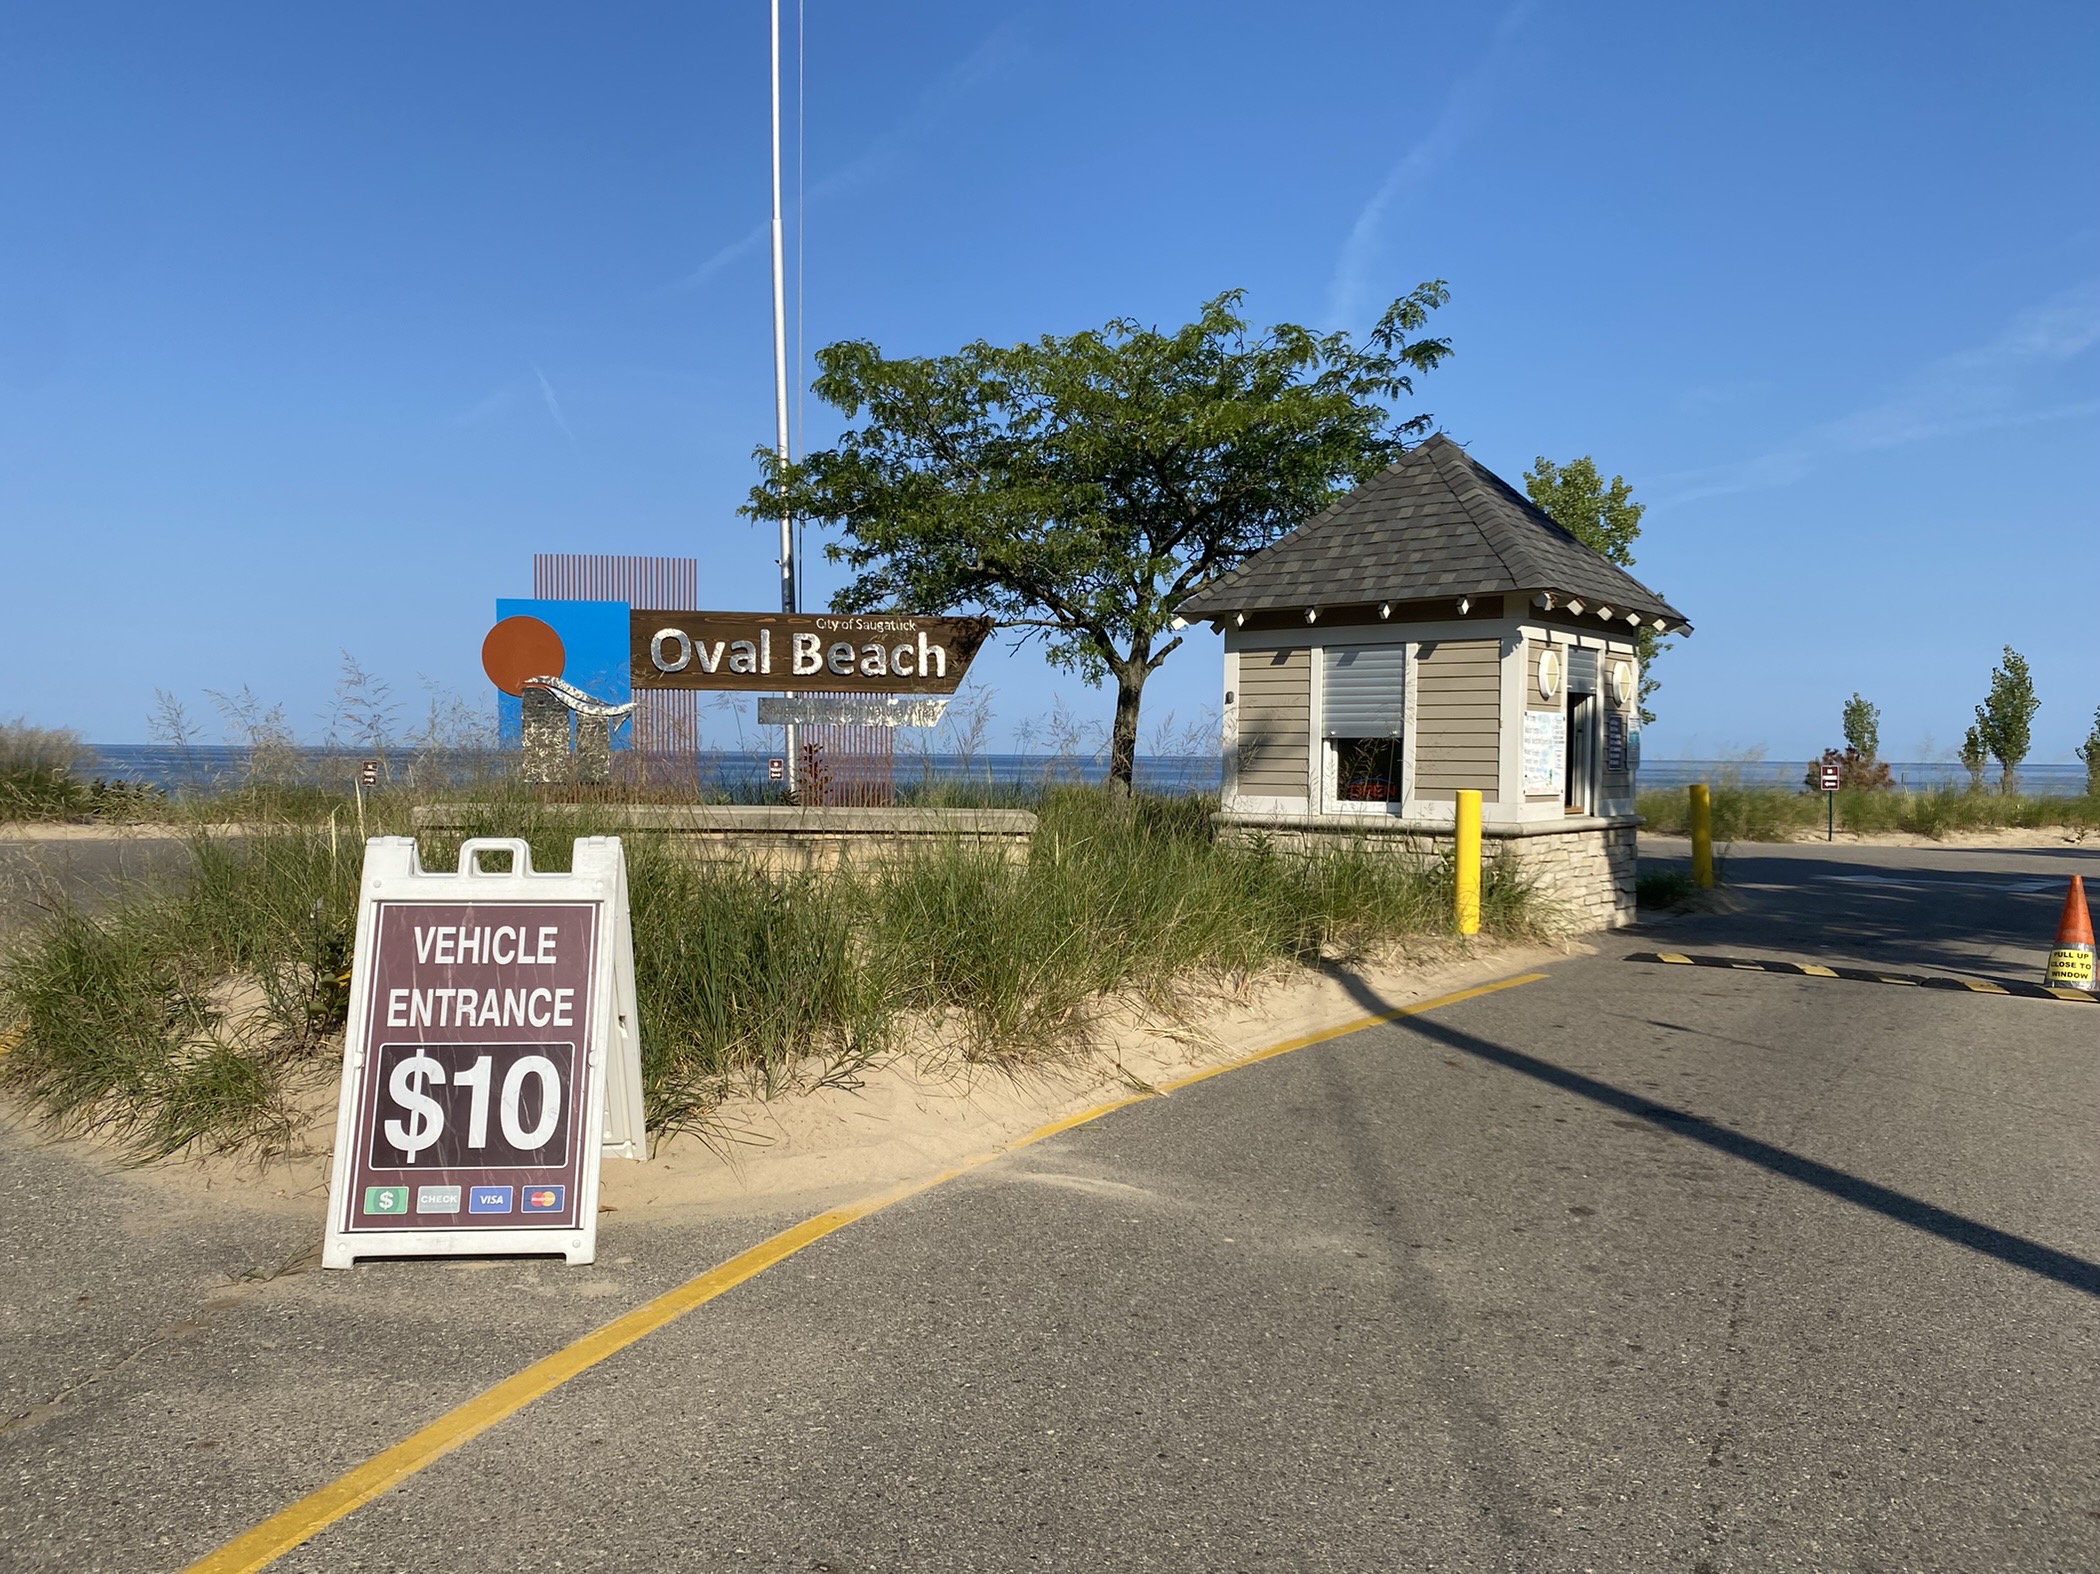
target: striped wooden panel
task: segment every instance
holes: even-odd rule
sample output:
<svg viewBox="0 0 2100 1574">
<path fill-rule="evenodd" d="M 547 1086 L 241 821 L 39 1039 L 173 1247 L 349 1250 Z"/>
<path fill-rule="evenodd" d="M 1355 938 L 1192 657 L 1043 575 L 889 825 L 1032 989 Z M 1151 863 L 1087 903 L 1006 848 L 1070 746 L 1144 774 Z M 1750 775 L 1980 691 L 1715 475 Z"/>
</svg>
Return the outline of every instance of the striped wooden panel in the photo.
<svg viewBox="0 0 2100 1574">
<path fill-rule="evenodd" d="M 623 555 L 535 553 L 533 559 L 533 595 L 540 599 L 624 601 L 632 606 L 697 610 L 698 562 L 697 558 Z M 689 690 L 648 689 L 638 692 L 627 749 L 615 753 L 615 769 L 625 778 L 641 784 L 669 784 L 694 779 L 701 742 L 698 692 Z"/>
</svg>

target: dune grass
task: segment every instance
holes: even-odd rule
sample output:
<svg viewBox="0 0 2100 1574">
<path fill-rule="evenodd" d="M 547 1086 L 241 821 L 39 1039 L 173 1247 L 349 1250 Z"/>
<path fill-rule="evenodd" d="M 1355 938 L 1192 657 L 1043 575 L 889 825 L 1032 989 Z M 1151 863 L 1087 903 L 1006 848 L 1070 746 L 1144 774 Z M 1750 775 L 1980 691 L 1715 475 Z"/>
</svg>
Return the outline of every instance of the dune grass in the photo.
<svg viewBox="0 0 2100 1574">
<path fill-rule="evenodd" d="M 874 868 L 775 877 L 744 866 L 694 863 L 648 835 L 627 834 L 649 1122 L 654 1133 L 703 1129 L 725 1095 L 845 1080 L 930 1030 L 965 1058 L 1016 1067 L 1073 1057 L 1089 1047 L 1104 1008 L 1121 997 L 1177 1014 L 1264 968 L 1351 957 L 1449 932 L 1452 873 L 1360 849 L 1307 857 L 1214 843 L 1203 798 L 1115 800 L 1095 789 L 1045 791 L 1031 859 L 1023 866 L 959 840 Z M 362 845 L 312 821 L 190 836 L 188 867 L 171 877 L 137 881 L 93 914 L 63 905 L 16 935 L 0 967 L 0 1011 L 20 1039 L 0 1063 L 0 1082 L 59 1125 L 107 1132 L 143 1159 L 189 1149 L 274 1153 L 294 1138 L 301 1097 L 335 1074 Z M 601 831 L 587 805 L 558 808 L 523 800 L 488 805 L 485 822 L 421 842 L 425 867 L 451 867 L 464 836 L 505 833 L 529 840 L 536 868 L 566 869 L 574 837 Z M 1506 865 L 1488 868 L 1482 914 L 1488 935 L 1535 935 L 1552 917 Z M 406 802 L 387 797 L 368 807 L 373 833 L 405 830 Z"/>
<path fill-rule="evenodd" d="M 2100 800 L 2093 797 L 2031 796 L 1946 787 L 1920 790 L 1847 788 L 1836 793 L 1835 828 L 1861 834 L 1901 832 L 1937 839 L 1962 831 L 2007 828 L 2063 827 L 2072 830 L 2100 830 Z M 1751 787 L 1723 780 L 1710 784 L 1713 832 L 1717 841 L 1774 842 L 1821 834 L 1825 825 L 1824 795 L 1777 787 Z M 1646 790 L 1639 794 L 1638 809 L 1650 831 L 1670 835 L 1689 834 L 1689 796 L 1684 788 Z"/>
</svg>

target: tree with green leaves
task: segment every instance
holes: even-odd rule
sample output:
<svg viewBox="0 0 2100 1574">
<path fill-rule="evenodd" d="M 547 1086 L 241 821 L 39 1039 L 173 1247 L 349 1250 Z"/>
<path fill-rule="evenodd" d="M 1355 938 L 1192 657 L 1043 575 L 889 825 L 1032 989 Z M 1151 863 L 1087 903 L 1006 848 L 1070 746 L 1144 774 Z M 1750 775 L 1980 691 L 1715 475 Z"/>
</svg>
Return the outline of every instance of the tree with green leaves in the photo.
<svg viewBox="0 0 2100 1574">
<path fill-rule="evenodd" d="M 1972 724 L 1966 729 L 1959 753 L 1959 757 L 1969 777 L 1969 791 L 1981 792 L 1983 783 L 1983 774 L 1989 755 L 1979 725 Z"/>
<path fill-rule="evenodd" d="M 1834 765 L 1838 768 L 1841 787 L 1881 791 L 1893 785 L 1890 768 L 1878 759 L 1878 737 L 1879 709 L 1856 691 L 1843 707 L 1841 722 L 1846 744 L 1845 750 L 1827 749 L 1819 760 L 1810 764 L 1805 785 L 1812 791 L 1820 788 L 1822 766 Z"/>
<path fill-rule="evenodd" d="M 2075 751 L 2078 757 L 2084 762 L 2086 771 L 2086 791 L 2089 797 L 2100 798 L 2100 708 L 2096 708 L 2092 727 L 2083 743 L 2078 746 Z"/>
<path fill-rule="evenodd" d="M 1843 707 L 1842 727 L 1848 750 L 1870 765 L 1878 758 L 1878 737 L 1879 709 L 1855 691 Z"/>
<path fill-rule="evenodd" d="M 835 446 L 783 467 L 769 449 L 756 451 L 765 475 L 741 511 L 751 518 L 808 517 L 840 532 L 825 554 L 855 572 L 832 602 L 839 611 L 979 611 L 1044 642 L 1052 664 L 1116 689 L 1108 777 L 1118 791 L 1130 790 L 1143 684 L 1182 642 L 1173 625 L 1184 599 L 1391 462 L 1432 420 L 1396 407 L 1452 347 L 1421 332 L 1449 292 L 1436 280 L 1393 302 L 1363 342 L 1286 323 L 1255 331 L 1240 311 L 1245 292 L 1229 291 L 1206 303 L 1196 321 L 1167 332 L 1123 317 L 1094 330 L 1004 347 L 979 341 L 942 357 L 889 357 L 869 341 L 845 341 L 820 350 L 814 391 L 851 423 Z"/>
<path fill-rule="evenodd" d="M 1989 691 L 1984 703 L 1975 708 L 1977 733 L 1985 749 L 1999 764 L 2001 771 L 2000 792 L 2009 795 L 2015 790 L 2017 769 L 2031 747 L 2031 721 L 2039 706 L 2026 660 L 2008 645 L 2003 648 L 2003 664 L 1992 671 Z"/>
<path fill-rule="evenodd" d="M 1561 466 L 1541 455 L 1523 476 L 1530 501 L 1585 544 L 1622 568 L 1631 569 L 1635 561 L 1632 544 L 1639 535 L 1645 505 L 1633 501 L 1631 485 L 1619 474 L 1605 484 L 1592 456 L 1584 455 Z M 1642 724 L 1652 724 L 1656 716 L 1647 703 L 1660 686 L 1653 674 L 1653 662 L 1672 646 L 1645 625 L 1635 635 L 1640 679 L 1638 709 Z"/>
</svg>

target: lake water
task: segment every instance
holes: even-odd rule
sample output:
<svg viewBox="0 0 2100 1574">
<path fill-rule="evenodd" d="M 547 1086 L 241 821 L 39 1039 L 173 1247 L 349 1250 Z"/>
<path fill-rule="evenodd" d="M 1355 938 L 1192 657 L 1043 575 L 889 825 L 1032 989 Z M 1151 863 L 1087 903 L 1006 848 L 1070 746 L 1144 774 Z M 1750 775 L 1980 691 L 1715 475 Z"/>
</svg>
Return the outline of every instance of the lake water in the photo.
<svg viewBox="0 0 2100 1574">
<path fill-rule="evenodd" d="M 225 745 L 176 748 L 158 745 L 96 745 L 97 762 L 89 771 L 114 780 L 148 783 L 176 793 L 238 782 L 249 769 L 249 750 Z M 895 765 L 898 783 L 979 781 L 994 787 L 1031 786 L 1050 781 L 1100 782 L 1106 775 L 1106 760 L 1013 753 L 984 753 L 972 756 L 900 754 Z M 1642 787 L 1679 787 L 1696 781 L 1799 788 L 1810 761 L 1648 759 L 1641 764 Z M 1167 794 L 1217 790 L 1220 774 L 1216 755 L 1138 757 L 1135 776 L 1141 790 Z M 764 753 L 724 751 L 700 756 L 699 781 L 735 794 L 762 793 L 768 786 Z M 469 781 L 489 774 L 504 761 L 490 754 L 405 755 L 391 765 L 419 782 Z M 364 750 L 299 749 L 290 764 L 292 775 L 311 782 L 346 786 Z M 2024 766 L 2019 777 L 2021 790 L 2038 795 L 2077 796 L 2085 787 L 2083 764 L 2058 762 Z M 1967 773 L 1957 762 L 1891 762 L 1891 774 L 1900 785 L 1916 789 L 1966 785 Z M 1995 785 L 1995 767 L 1985 779 Z"/>
</svg>

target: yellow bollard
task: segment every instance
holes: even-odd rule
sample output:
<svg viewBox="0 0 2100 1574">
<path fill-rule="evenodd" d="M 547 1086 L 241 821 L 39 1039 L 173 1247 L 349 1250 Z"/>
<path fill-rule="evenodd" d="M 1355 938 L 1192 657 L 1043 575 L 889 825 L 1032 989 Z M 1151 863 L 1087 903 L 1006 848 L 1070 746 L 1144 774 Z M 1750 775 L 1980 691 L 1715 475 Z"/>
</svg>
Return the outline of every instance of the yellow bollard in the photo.
<svg viewBox="0 0 2100 1574">
<path fill-rule="evenodd" d="M 1456 797 L 1455 898 L 1455 917 L 1457 932 L 1462 935 L 1476 935 L 1480 926 L 1481 900 L 1481 792 L 1477 790 L 1458 790 Z"/>
<path fill-rule="evenodd" d="M 1689 786 L 1693 876 L 1696 888 L 1711 889 L 1715 884 L 1712 844 L 1711 804 L 1708 785 L 1702 783 Z"/>
</svg>

